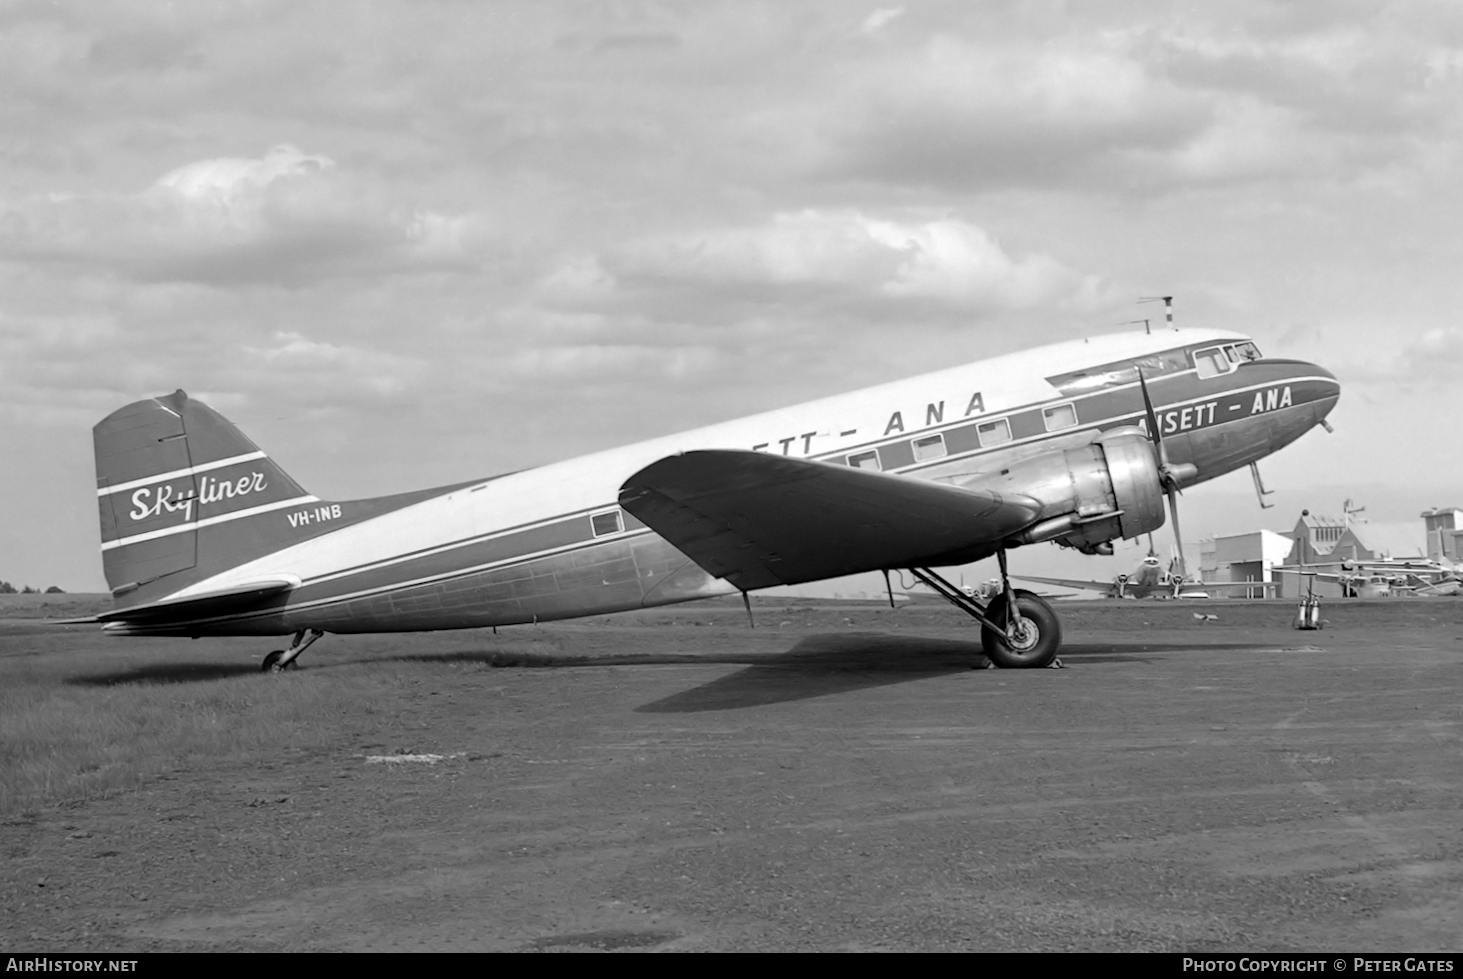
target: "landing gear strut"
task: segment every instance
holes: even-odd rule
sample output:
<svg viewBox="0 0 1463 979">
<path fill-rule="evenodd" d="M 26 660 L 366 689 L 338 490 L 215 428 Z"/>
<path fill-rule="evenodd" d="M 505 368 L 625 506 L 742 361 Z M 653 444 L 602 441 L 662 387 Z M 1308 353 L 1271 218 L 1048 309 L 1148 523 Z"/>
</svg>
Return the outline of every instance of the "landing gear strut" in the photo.
<svg viewBox="0 0 1463 979">
<path fill-rule="evenodd" d="M 985 606 L 929 568 L 909 568 L 914 576 L 952 604 L 978 621 L 982 627 L 982 645 L 987 658 L 1000 668 L 1036 668 L 1061 665 L 1056 655 L 1061 643 L 1060 621 L 1048 603 L 1032 592 L 1012 588 L 1008 577 L 1005 550 L 998 552 L 1001 572 L 1002 590 Z"/>
<path fill-rule="evenodd" d="M 281 672 L 291 667 L 296 658 L 315 641 L 325 635 L 322 629 L 302 629 L 296 633 L 288 649 L 272 651 L 266 655 L 261 666 L 261 672 Z"/>
</svg>

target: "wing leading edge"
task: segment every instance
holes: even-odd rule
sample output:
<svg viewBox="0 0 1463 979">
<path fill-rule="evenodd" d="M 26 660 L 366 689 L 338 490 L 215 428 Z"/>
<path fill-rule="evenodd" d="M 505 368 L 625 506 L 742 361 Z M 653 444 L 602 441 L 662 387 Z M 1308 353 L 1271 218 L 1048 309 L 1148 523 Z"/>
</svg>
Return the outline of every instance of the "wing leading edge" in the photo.
<svg viewBox="0 0 1463 979">
<path fill-rule="evenodd" d="M 1103 581 L 1054 578 L 1023 575 L 1018 575 L 1013 573 L 1011 577 L 1024 581 L 1036 582 L 1055 586 L 1113 594 L 1117 591 L 1113 580 Z"/>
<path fill-rule="evenodd" d="M 1040 507 L 1037 501 L 838 465 L 743 450 L 695 450 L 663 458 L 632 475 L 620 488 L 619 504 L 712 574 L 743 590 L 806 582 L 873 570 L 966 563 L 994 553 L 999 542 L 1035 522 Z"/>
</svg>

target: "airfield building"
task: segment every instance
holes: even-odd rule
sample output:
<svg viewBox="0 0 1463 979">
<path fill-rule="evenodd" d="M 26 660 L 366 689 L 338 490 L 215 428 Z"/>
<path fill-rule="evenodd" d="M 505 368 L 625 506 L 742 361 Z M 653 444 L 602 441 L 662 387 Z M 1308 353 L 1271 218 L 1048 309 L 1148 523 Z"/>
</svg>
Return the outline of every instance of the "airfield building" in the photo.
<svg viewBox="0 0 1463 979">
<path fill-rule="evenodd" d="M 1303 511 L 1289 537 L 1294 542 L 1284 564 L 1330 564 L 1345 561 L 1357 562 L 1377 559 L 1379 555 L 1364 539 L 1356 523 L 1348 520 Z"/>
<path fill-rule="evenodd" d="M 1452 562 L 1457 562 L 1463 554 L 1463 511 L 1456 508 L 1435 508 L 1421 513 L 1424 523 L 1426 538 L 1426 554 L 1429 559 L 1438 561 L 1444 558 Z"/>
<path fill-rule="evenodd" d="M 1377 560 L 1382 555 L 1364 538 L 1364 529 L 1351 519 L 1352 512 L 1347 501 L 1347 517 L 1338 518 L 1304 511 L 1289 536 L 1292 546 L 1283 563 L 1288 569 L 1300 566 L 1337 574 L 1362 562 Z M 1283 595 L 1294 596 L 1311 587 L 1321 597 L 1337 598 L 1344 596 L 1340 582 L 1321 579 L 1309 580 L 1294 570 L 1276 572 Z"/>
<path fill-rule="evenodd" d="M 1268 530 L 1260 530 L 1250 533 L 1212 538 L 1200 542 L 1200 569 L 1202 581 L 1211 583 L 1255 581 L 1253 582 L 1275 582 L 1273 568 L 1284 563 L 1294 546 L 1293 540 L 1289 536 Z M 1264 597 L 1264 589 L 1258 588 L 1249 597 Z M 1246 597 L 1242 591 L 1235 597 Z"/>
</svg>

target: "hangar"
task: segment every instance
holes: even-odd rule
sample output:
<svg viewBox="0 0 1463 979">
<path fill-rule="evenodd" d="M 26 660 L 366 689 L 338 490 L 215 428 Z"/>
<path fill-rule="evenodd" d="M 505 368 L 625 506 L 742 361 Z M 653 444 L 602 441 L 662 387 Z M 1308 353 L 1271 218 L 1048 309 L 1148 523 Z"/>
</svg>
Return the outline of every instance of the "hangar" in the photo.
<svg viewBox="0 0 1463 979">
<path fill-rule="evenodd" d="M 1208 539 L 1200 541 L 1200 572 L 1203 583 L 1220 583 L 1253 581 L 1261 583 L 1275 581 L 1273 568 L 1285 563 L 1294 545 L 1294 540 L 1283 534 L 1264 529 L 1254 532 Z M 1252 594 L 1234 593 L 1235 597 L 1264 597 L 1264 589 L 1256 588 Z"/>
<path fill-rule="evenodd" d="M 1262 530 L 1243 534 L 1217 537 L 1200 542 L 1200 568 L 1203 581 L 1216 583 L 1241 581 L 1276 582 L 1274 597 L 1295 597 L 1306 586 L 1296 571 L 1276 570 L 1297 567 L 1314 567 L 1318 570 L 1340 571 L 1343 564 L 1376 560 L 1382 555 L 1366 540 L 1357 515 L 1363 511 L 1348 500 L 1343 504 L 1343 517 L 1335 517 L 1304 510 L 1289 533 Z M 1316 590 L 1324 596 L 1341 597 L 1340 586 L 1333 582 L 1317 581 Z M 1457 524 L 1463 537 L 1463 511 L 1449 511 L 1458 515 Z M 1257 589 L 1251 597 L 1263 597 L 1263 590 Z"/>
<path fill-rule="evenodd" d="M 1463 510 L 1449 507 L 1429 510 L 1422 513 L 1426 534 L 1426 552 L 1429 559 L 1436 561 L 1444 559 L 1453 562 L 1458 562 L 1463 551 Z"/>
</svg>

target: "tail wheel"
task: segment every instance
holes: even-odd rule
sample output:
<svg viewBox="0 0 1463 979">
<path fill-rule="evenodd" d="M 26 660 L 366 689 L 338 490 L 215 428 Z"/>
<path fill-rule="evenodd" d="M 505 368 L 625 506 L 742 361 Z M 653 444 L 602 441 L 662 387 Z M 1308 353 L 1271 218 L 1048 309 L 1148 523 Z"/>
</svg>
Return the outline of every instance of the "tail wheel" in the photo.
<svg viewBox="0 0 1463 979">
<path fill-rule="evenodd" d="M 262 663 L 261 668 L 261 672 L 279 672 L 291 665 L 292 663 L 282 667 L 278 664 L 284 654 L 285 650 L 275 650 L 267 654 Z"/>
<path fill-rule="evenodd" d="M 1003 668 L 1041 668 L 1051 665 L 1061 645 L 1061 629 L 1059 619 L 1048 603 L 1030 591 L 1015 590 L 1016 615 L 1008 615 L 1006 594 L 997 595 L 988 605 L 984 615 L 988 620 L 1005 628 L 1004 634 L 988 627 L 982 627 L 982 643 L 985 654 L 997 666 Z"/>
</svg>

